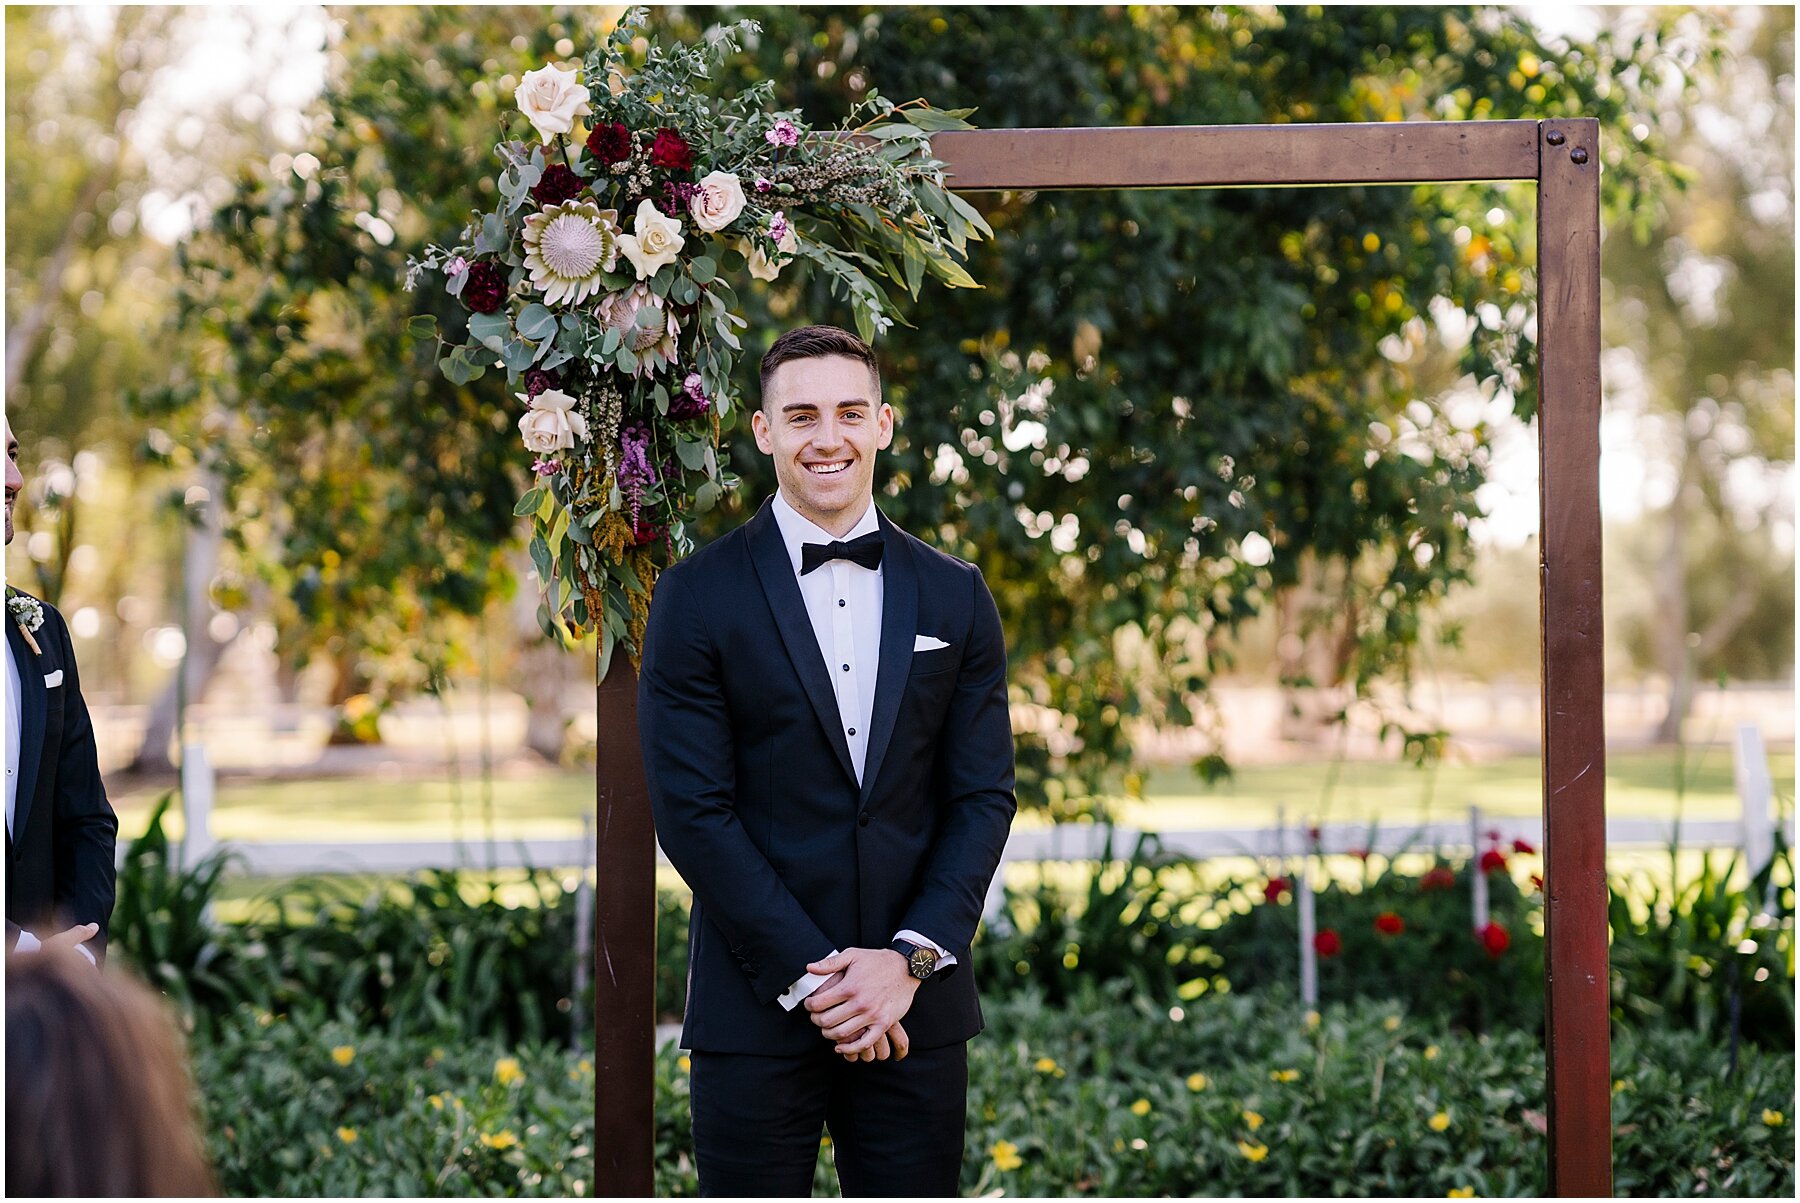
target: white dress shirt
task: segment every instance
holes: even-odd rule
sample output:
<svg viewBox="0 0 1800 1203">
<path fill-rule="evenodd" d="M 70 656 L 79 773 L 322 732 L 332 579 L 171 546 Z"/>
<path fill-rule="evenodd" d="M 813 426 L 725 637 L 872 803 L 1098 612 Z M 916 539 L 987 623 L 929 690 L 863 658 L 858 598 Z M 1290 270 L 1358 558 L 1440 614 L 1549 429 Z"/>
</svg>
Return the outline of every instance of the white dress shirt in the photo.
<svg viewBox="0 0 1800 1203">
<path fill-rule="evenodd" d="M 843 536 L 834 536 L 800 514 L 778 490 L 771 508 L 789 555 L 814 633 L 834 687 L 840 721 L 859 785 L 863 779 L 879 664 L 883 603 L 883 570 L 869 569 L 845 559 L 833 559 L 800 576 L 804 544 L 849 541 L 879 530 L 877 511 L 871 502 L 855 525 Z M 796 981 L 778 998 L 782 1006 L 790 1011 L 829 977 L 808 973 Z M 958 963 L 942 946 L 909 929 L 894 936 L 938 953 L 940 968 Z"/>
</svg>

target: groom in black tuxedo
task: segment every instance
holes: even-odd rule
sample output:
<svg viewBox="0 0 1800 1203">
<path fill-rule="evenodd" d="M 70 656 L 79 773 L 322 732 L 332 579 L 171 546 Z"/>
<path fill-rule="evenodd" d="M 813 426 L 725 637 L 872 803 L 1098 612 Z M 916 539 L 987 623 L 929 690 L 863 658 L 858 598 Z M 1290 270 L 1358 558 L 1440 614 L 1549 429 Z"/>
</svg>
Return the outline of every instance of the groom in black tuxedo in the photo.
<svg viewBox="0 0 1800 1203">
<path fill-rule="evenodd" d="M 874 461 L 894 431 L 872 350 L 850 332 L 815 325 L 781 335 L 761 362 L 762 406 L 751 418 L 759 450 L 773 458 L 780 490 L 749 522 L 664 572 L 655 590 L 639 680 L 640 732 L 659 842 L 694 891 L 684 1048 L 690 1049 L 693 1129 L 701 1193 L 716 1196 L 806 1196 L 824 1127 L 828 1129 L 844 1195 L 955 1196 L 960 1175 L 967 1082 L 966 1044 L 983 1026 L 968 951 L 1016 809 L 1003 637 L 996 608 L 978 570 L 903 533 L 873 506 Z"/>
</svg>

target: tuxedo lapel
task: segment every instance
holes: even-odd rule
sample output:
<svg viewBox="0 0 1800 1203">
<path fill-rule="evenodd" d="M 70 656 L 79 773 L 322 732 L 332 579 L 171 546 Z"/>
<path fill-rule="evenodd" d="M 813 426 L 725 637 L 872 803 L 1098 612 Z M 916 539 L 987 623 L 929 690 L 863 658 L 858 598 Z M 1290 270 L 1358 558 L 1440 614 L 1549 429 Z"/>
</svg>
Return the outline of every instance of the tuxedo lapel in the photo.
<svg viewBox="0 0 1800 1203">
<path fill-rule="evenodd" d="M 23 832 L 35 790 L 40 764 L 47 712 L 44 659 L 32 651 L 21 633 L 17 623 L 9 612 L 5 620 L 7 638 L 19 674 L 21 693 L 19 701 L 21 720 L 18 772 L 13 830 Z"/>
<path fill-rule="evenodd" d="M 836 697 L 793 567 L 770 503 L 766 503 L 746 526 L 753 565 L 773 614 L 781 638 L 815 712 L 843 768 L 854 783 L 855 774 L 846 739 L 841 727 Z"/>
<path fill-rule="evenodd" d="M 863 803 L 867 805 L 891 738 L 910 672 L 917 625 L 918 593 L 917 569 L 905 535 L 878 511 L 878 521 L 884 538 L 882 623 L 878 672 L 861 793 Z"/>
</svg>

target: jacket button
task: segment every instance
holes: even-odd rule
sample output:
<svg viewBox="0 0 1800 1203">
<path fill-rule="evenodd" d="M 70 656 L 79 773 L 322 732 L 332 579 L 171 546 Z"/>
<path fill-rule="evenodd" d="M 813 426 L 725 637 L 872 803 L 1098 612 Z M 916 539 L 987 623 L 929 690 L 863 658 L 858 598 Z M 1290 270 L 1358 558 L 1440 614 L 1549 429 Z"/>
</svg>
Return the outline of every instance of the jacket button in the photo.
<svg viewBox="0 0 1800 1203">
<path fill-rule="evenodd" d="M 859 825 L 866 827 L 870 822 L 870 817 L 869 812 L 865 811 L 860 814 L 858 819 Z"/>
</svg>

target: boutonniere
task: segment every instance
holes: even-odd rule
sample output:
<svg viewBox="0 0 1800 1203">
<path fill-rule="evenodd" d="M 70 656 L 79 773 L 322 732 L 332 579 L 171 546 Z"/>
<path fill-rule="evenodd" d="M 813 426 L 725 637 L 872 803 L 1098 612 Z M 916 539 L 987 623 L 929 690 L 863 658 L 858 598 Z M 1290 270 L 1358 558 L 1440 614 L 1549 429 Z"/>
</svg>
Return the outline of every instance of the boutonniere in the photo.
<svg viewBox="0 0 1800 1203">
<path fill-rule="evenodd" d="M 42 656 L 42 651 L 31 634 L 42 626 L 44 619 L 42 603 L 36 599 L 18 592 L 9 586 L 7 590 L 7 609 L 20 630 L 22 636 L 34 654 Z"/>
</svg>

